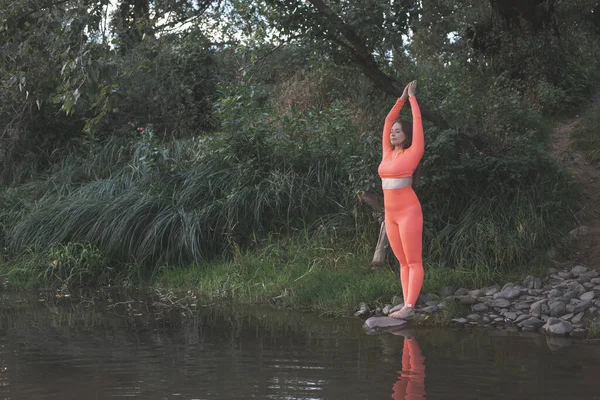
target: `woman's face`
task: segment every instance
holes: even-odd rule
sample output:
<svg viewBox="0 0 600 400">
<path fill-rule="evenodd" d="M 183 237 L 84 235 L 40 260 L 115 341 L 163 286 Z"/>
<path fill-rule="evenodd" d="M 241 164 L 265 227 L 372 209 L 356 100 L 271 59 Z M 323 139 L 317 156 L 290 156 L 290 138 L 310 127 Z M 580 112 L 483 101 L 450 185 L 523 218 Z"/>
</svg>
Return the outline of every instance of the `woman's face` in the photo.
<svg viewBox="0 0 600 400">
<path fill-rule="evenodd" d="M 405 141 L 406 137 L 405 133 L 402 131 L 402 127 L 400 123 L 398 122 L 397 122 L 393 124 L 391 131 L 390 139 L 391 145 L 396 146 L 402 147 L 402 145 Z"/>
</svg>

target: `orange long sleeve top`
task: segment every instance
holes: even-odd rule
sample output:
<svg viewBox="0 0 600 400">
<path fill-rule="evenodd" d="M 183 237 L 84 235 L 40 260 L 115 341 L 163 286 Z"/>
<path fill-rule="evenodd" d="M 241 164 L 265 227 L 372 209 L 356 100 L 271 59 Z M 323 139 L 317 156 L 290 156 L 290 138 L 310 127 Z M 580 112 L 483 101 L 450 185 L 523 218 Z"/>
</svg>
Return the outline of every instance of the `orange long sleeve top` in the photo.
<svg viewBox="0 0 600 400">
<path fill-rule="evenodd" d="M 413 118 L 413 135 L 411 147 L 404 149 L 393 149 L 391 144 L 390 137 L 392 125 L 396 122 L 406 101 L 399 98 L 385 119 L 382 142 L 382 160 L 378 168 L 378 173 L 381 178 L 400 178 L 412 176 L 424 153 L 424 136 L 421 113 L 415 96 L 409 97 Z"/>
</svg>

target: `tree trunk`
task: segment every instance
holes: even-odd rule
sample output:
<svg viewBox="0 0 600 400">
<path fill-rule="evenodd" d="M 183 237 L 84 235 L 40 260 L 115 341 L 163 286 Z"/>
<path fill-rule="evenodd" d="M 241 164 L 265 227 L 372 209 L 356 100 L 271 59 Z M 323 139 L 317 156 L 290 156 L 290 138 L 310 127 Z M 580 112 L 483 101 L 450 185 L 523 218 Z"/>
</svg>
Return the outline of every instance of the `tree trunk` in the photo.
<svg viewBox="0 0 600 400">
<path fill-rule="evenodd" d="M 386 254 L 389 246 L 389 242 L 386 234 L 385 225 L 385 221 L 382 221 L 381 224 L 378 242 L 375 250 L 371 265 L 374 267 L 381 267 L 385 265 Z"/>
</svg>

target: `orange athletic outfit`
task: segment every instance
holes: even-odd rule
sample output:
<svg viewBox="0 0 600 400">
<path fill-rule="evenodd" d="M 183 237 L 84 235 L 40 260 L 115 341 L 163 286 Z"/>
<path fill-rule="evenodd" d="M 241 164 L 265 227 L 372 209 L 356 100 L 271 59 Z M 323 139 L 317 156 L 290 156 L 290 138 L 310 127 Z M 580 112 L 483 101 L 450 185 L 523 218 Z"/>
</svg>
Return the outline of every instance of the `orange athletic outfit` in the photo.
<svg viewBox="0 0 600 400">
<path fill-rule="evenodd" d="M 420 292 L 423 283 L 424 273 L 422 261 L 422 241 L 423 219 L 421 205 L 411 185 L 397 189 L 383 189 L 386 231 L 391 247 L 401 266 L 401 282 L 405 305 L 414 307 Z M 405 101 L 399 98 L 387 116 L 384 124 L 382 145 L 383 151 L 382 160 L 377 171 L 381 178 L 398 178 L 411 177 L 424 154 L 424 135 L 420 110 L 416 98 L 412 95 L 409 99 L 411 106 L 413 118 L 413 137 L 411 146 L 406 149 L 392 149 L 390 137 L 392 125 L 396 122 Z"/>
</svg>

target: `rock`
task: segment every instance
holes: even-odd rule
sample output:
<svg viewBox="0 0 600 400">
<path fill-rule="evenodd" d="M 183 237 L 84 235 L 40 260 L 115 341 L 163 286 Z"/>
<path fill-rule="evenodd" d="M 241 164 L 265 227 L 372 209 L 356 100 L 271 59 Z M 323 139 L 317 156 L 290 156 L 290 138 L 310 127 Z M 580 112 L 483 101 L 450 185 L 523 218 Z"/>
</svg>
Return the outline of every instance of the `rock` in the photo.
<svg viewBox="0 0 600 400">
<path fill-rule="evenodd" d="M 386 304 L 388 305 L 385 305 L 382 311 L 382 312 L 384 315 L 388 315 L 389 314 L 392 307 L 390 304 Z"/>
<path fill-rule="evenodd" d="M 381 316 L 383 315 L 382 310 L 382 308 L 381 307 L 377 307 L 375 310 L 374 315 L 377 316 Z"/>
<path fill-rule="evenodd" d="M 560 319 L 567 321 L 571 319 L 574 315 L 573 313 L 568 313 L 570 314 L 566 314 L 560 317 Z"/>
<path fill-rule="evenodd" d="M 504 322 L 504 318 L 498 317 L 499 318 L 495 318 L 494 321 L 495 322 Z"/>
<path fill-rule="evenodd" d="M 486 290 L 482 289 L 478 289 L 471 291 L 469 294 L 470 296 L 478 298 L 478 297 L 482 297 L 486 295 Z"/>
<path fill-rule="evenodd" d="M 486 296 L 492 296 L 500 291 L 500 290 L 497 286 L 493 286 L 495 287 L 488 288 L 485 293 Z"/>
<path fill-rule="evenodd" d="M 598 286 L 594 286 L 593 289 L 595 291 L 599 291 L 600 293 L 600 285 Z"/>
<path fill-rule="evenodd" d="M 541 319 L 542 321 L 547 322 L 551 317 L 545 314 L 542 314 Z"/>
<path fill-rule="evenodd" d="M 482 318 L 482 322 L 487 323 L 489 323 L 490 322 L 490 318 L 486 316 L 483 316 Z"/>
<path fill-rule="evenodd" d="M 580 312 L 572 318 L 571 323 L 574 324 L 579 324 L 583 318 L 585 313 L 584 312 Z"/>
<path fill-rule="evenodd" d="M 481 315 L 477 314 L 471 314 L 467 316 L 467 320 L 472 321 L 478 321 L 482 318 Z"/>
<path fill-rule="evenodd" d="M 520 296 L 521 292 L 520 288 L 513 286 L 504 289 L 498 293 L 494 294 L 494 298 L 511 300 L 516 298 Z"/>
<path fill-rule="evenodd" d="M 539 296 L 543 294 L 543 289 L 529 289 L 528 292 L 531 296 Z"/>
<path fill-rule="evenodd" d="M 395 328 L 399 328 L 408 323 L 408 321 L 400 319 L 388 317 L 372 317 L 367 319 L 363 325 L 363 328 L 372 331 L 389 330 Z"/>
<path fill-rule="evenodd" d="M 546 272 L 547 272 L 548 275 L 555 274 L 559 271 L 555 268 L 547 268 Z"/>
<path fill-rule="evenodd" d="M 547 336 L 547 342 L 548 348 L 552 351 L 556 351 L 568 346 L 572 344 L 572 339 L 567 337 L 559 336 Z"/>
<path fill-rule="evenodd" d="M 537 290 L 542 289 L 543 285 L 541 278 L 536 277 L 535 279 L 534 277 L 533 289 Z"/>
<path fill-rule="evenodd" d="M 556 275 L 558 275 L 558 277 L 564 280 L 565 279 L 569 279 L 571 276 L 572 275 L 568 272 L 563 271 L 559 271 Z"/>
<path fill-rule="evenodd" d="M 539 318 L 542 314 L 543 312 L 542 307 L 547 304 L 545 304 L 547 300 L 543 299 L 536 302 L 531 305 L 530 310 L 530 314 L 534 317 Z"/>
<path fill-rule="evenodd" d="M 592 302 L 590 301 L 582 301 L 581 303 L 577 304 L 574 308 L 573 312 L 575 313 L 579 313 L 585 311 L 592 306 Z"/>
<path fill-rule="evenodd" d="M 500 291 L 503 291 L 509 288 L 514 287 L 514 284 L 511 282 L 509 282 L 505 284 Z"/>
<path fill-rule="evenodd" d="M 557 274 L 553 274 L 549 277 L 552 279 L 559 281 L 563 281 L 566 279 L 562 277 L 561 277 Z"/>
<path fill-rule="evenodd" d="M 586 267 L 579 265 L 572 268 L 571 273 L 574 277 L 578 277 L 582 274 L 587 272 L 588 270 Z"/>
<path fill-rule="evenodd" d="M 575 305 L 571 304 L 567 304 L 566 307 L 566 311 L 569 313 L 575 313 Z"/>
<path fill-rule="evenodd" d="M 583 301 L 590 301 L 594 299 L 595 297 L 595 293 L 592 291 L 585 293 L 578 297 Z"/>
<path fill-rule="evenodd" d="M 478 299 L 471 296 L 465 295 L 467 296 L 455 296 L 454 298 L 461 304 L 466 305 L 470 305 L 478 303 L 479 301 Z"/>
<path fill-rule="evenodd" d="M 513 321 L 517 318 L 517 314 L 513 312 L 506 312 L 504 315 L 505 318 L 510 320 Z"/>
<path fill-rule="evenodd" d="M 423 312 L 427 314 L 433 314 L 437 312 L 439 310 L 437 306 L 433 305 L 434 306 L 429 306 L 424 308 L 422 311 Z"/>
<path fill-rule="evenodd" d="M 357 311 L 354 314 L 355 317 L 359 317 L 368 315 L 369 313 L 370 315 L 370 311 L 367 305 L 363 302 L 364 303 L 360 303 L 360 304 Z"/>
<path fill-rule="evenodd" d="M 566 312 L 566 304 L 560 301 L 556 301 L 550 304 L 549 303 L 550 311 L 550 316 L 553 317 L 559 317 L 565 314 Z"/>
<path fill-rule="evenodd" d="M 483 312 L 488 310 L 489 309 L 488 306 L 482 303 L 479 303 L 472 306 L 473 311 L 478 312 Z"/>
<path fill-rule="evenodd" d="M 470 291 L 467 289 L 463 288 L 459 288 L 454 294 L 454 296 L 464 296 L 469 295 Z"/>
<path fill-rule="evenodd" d="M 446 286 L 442 288 L 440 293 L 442 297 L 448 297 L 453 295 L 455 291 L 455 289 L 451 286 Z"/>
<path fill-rule="evenodd" d="M 570 322 L 566 321 L 556 318 L 550 318 L 543 327 L 543 329 L 546 333 L 556 335 L 563 335 L 567 334 L 573 330 L 572 324 Z"/>
<path fill-rule="evenodd" d="M 534 279 L 534 277 L 530 275 L 525 278 L 522 283 L 523 287 L 530 289 L 534 288 L 533 287 Z"/>
<path fill-rule="evenodd" d="M 577 328 L 570 332 L 570 336 L 580 338 L 587 337 L 588 335 L 588 330 L 583 328 Z"/>
<path fill-rule="evenodd" d="M 537 330 L 538 329 L 531 326 L 526 326 L 522 328 L 522 331 L 527 332 L 533 332 Z"/>
<path fill-rule="evenodd" d="M 489 307 L 498 308 L 502 308 L 510 306 L 510 301 L 509 301 L 505 299 L 496 299 L 492 300 L 489 300 L 485 302 Z"/>
<path fill-rule="evenodd" d="M 514 310 L 521 310 L 530 309 L 531 305 L 531 303 L 529 302 L 522 302 L 515 304 L 514 308 L 516 309 Z"/>
<path fill-rule="evenodd" d="M 551 298 L 561 297 L 562 296 L 562 292 L 560 290 L 556 289 L 552 289 L 548 294 L 548 298 L 550 299 Z"/>
<path fill-rule="evenodd" d="M 428 301 L 439 300 L 439 296 L 430 293 L 428 294 L 420 294 L 417 300 L 417 304 L 426 304 Z"/>
<path fill-rule="evenodd" d="M 433 301 L 429 301 L 425 304 L 428 306 L 436 306 L 440 303 L 438 301 L 432 300 Z"/>
<path fill-rule="evenodd" d="M 591 283 L 596 285 L 600 285 L 600 278 L 594 278 L 590 280 Z"/>
<path fill-rule="evenodd" d="M 595 287 L 595 285 L 590 282 L 587 282 L 583 283 L 583 286 L 587 289 L 591 289 Z"/>
<path fill-rule="evenodd" d="M 566 285 L 569 290 L 573 290 L 579 292 L 579 294 L 583 294 L 586 291 L 584 286 L 582 285 L 578 282 L 574 281 L 575 282 L 570 282 Z"/>
<path fill-rule="evenodd" d="M 600 308 L 600 299 L 595 299 L 593 302 L 593 303 L 595 306 Z"/>
<path fill-rule="evenodd" d="M 570 290 L 566 292 L 565 292 L 563 296 L 562 297 L 566 299 L 572 299 L 578 297 L 579 297 L 579 292 L 574 290 Z"/>
<path fill-rule="evenodd" d="M 396 306 L 404 303 L 404 301 L 402 297 L 398 296 L 394 296 L 391 302 L 392 306 Z"/>
<path fill-rule="evenodd" d="M 534 317 L 531 317 L 527 319 L 522 321 L 517 325 L 523 328 L 528 327 L 530 327 L 534 329 L 538 329 L 544 325 L 543 321 L 539 319 Z"/>
<path fill-rule="evenodd" d="M 468 322 L 468 320 L 464 318 L 454 318 L 456 319 L 452 319 L 452 321 L 457 323 L 460 324 L 464 324 Z"/>
<path fill-rule="evenodd" d="M 529 315 L 523 314 L 519 316 L 518 316 L 516 320 L 514 321 L 517 325 L 518 324 L 523 321 L 528 319 L 532 317 Z"/>
<path fill-rule="evenodd" d="M 600 272 L 596 271 L 589 271 L 581 274 L 581 275 L 578 277 L 583 279 L 590 280 L 596 278 L 599 276 L 600 276 Z"/>
</svg>

